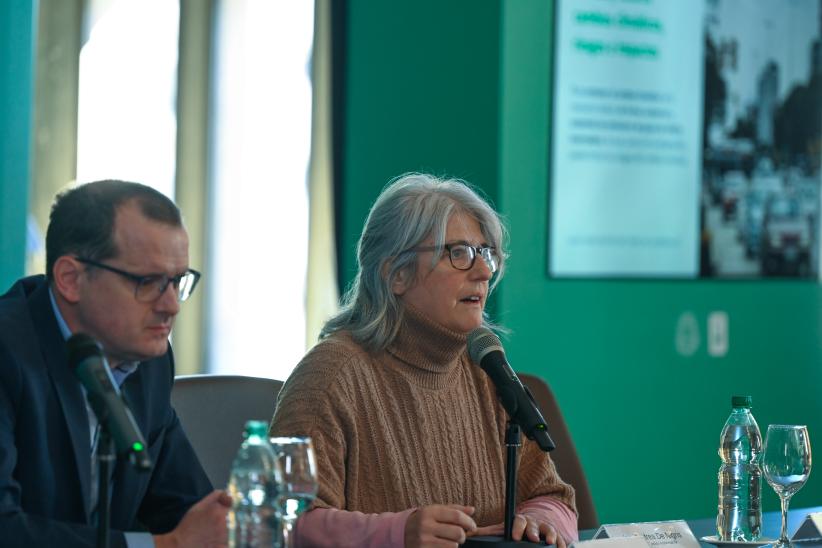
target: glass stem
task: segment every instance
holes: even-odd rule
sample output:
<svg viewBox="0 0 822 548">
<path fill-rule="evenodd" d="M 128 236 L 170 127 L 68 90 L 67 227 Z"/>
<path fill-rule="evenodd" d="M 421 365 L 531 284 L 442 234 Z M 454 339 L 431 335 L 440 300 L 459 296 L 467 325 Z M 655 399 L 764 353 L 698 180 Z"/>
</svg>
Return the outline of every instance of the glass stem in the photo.
<svg viewBox="0 0 822 548">
<path fill-rule="evenodd" d="M 779 540 L 779 543 L 785 545 L 790 545 L 787 535 L 787 518 L 790 496 L 780 496 L 781 506 L 781 532 Z"/>
<path fill-rule="evenodd" d="M 296 520 L 292 517 L 286 517 L 284 516 L 282 520 L 283 544 L 283 548 L 292 548 L 295 546 L 294 531 L 294 523 Z"/>
</svg>

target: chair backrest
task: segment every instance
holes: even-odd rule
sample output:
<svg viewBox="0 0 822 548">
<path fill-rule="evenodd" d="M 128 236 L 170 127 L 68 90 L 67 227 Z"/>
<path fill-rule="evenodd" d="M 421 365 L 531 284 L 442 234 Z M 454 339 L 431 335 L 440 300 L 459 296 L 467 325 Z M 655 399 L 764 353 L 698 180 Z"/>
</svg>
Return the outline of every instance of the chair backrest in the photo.
<svg viewBox="0 0 822 548">
<path fill-rule="evenodd" d="M 172 404 L 205 471 L 215 488 L 224 488 L 227 484 L 232 462 L 241 443 L 245 421 L 254 419 L 270 422 L 276 405 L 276 398 L 283 383 L 273 379 L 227 375 L 186 375 L 176 377 L 171 396 Z"/>
<path fill-rule="evenodd" d="M 529 388 L 540 407 L 549 429 L 550 434 L 556 445 L 556 449 L 551 452 L 551 456 L 562 479 L 573 486 L 576 491 L 576 503 L 579 514 L 578 529 L 592 529 L 599 526 L 598 518 L 588 482 L 566 423 L 550 386 L 541 377 L 523 373 L 518 375 L 521 381 Z"/>
</svg>

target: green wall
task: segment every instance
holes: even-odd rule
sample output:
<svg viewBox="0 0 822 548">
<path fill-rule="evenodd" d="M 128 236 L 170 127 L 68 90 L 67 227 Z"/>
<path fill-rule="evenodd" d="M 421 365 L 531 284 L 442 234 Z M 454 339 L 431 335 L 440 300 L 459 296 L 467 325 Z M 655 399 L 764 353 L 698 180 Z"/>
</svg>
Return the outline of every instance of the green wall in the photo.
<svg viewBox="0 0 822 548">
<path fill-rule="evenodd" d="M 37 6 L 36 0 L 1 0 L 0 5 L 0 129 L 0 206 L 0 293 L 25 272 L 26 216 L 27 208 L 20 205 L 27 204 L 30 176 L 33 87 L 34 46 Z"/>
<path fill-rule="evenodd" d="M 550 103 L 553 3 L 542 0 L 490 1 L 406 1 L 387 4 L 354 0 L 349 3 L 347 93 L 341 224 L 343 232 L 342 265 L 347 280 L 353 271 L 355 242 L 370 204 L 388 178 L 412 169 L 462 177 L 483 188 L 508 219 L 512 237 L 509 269 L 494 305 L 499 319 L 513 330 L 505 346 L 515 368 L 543 375 L 554 387 L 579 449 L 602 522 L 705 517 L 716 513 L 717 440 L 735 392 L 754 396 L 754 412 L 763 430 L 768 423 L 808 423 L 812 440 L 822 440 L 820 293 L 817 283 L 778 281 L 761 282 L 561 280 L 546 277 Z M 730 350 L 724 358 L 709 357 L 705 347 L 707 314 L 720 309 L 729 315 Z M 675 348 L 676 319 L 689 310 L 699 321 L 701 345 L 691 357 L 680 357 Z M 794 507 L 816 505 L 822 496 L 822 474 L 817 472 L 793 500 Z M 777 510 L 777 496 L 763 485 L 765 510 Z"/>
<path fill-rule="evenodd" d="M 499 10 L 496 2 L 446 1 L 429 0 L 392 2 L 349 1 L 347 36 L 346 106 L 344 134 L 343 183 L 346 189 L 340 197 L 344 247 L 341 251 L 342 279 L 349 280 L 355 271 L 355 245 L 367 212 L 380 190 L 390 178 L 409 171 L 423 171 L 439 174 L 458 173 L 486 190 L 495 199 L 498 164 Z"/>
</svg>

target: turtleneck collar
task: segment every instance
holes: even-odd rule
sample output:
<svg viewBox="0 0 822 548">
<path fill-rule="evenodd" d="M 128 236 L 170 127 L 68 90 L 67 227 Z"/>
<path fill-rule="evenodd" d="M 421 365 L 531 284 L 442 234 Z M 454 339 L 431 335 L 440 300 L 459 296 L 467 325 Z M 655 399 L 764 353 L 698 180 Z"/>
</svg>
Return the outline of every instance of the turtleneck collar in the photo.
<svg viewBox="0 0 822 548">
<path fill-rule="evenodd" d="M 455 373 L 460 357 L 465 351 L 467 340 L 467 334 L 456 332 L 439 325 L 418 310 L 406 305 L 403 310 L 401 326 L 395 339 L 388 347 L 386 352 L 418 371 L 412 371 L 424 384 L 434 388 L 448 382 L 449 373 Z"/>
</svg>

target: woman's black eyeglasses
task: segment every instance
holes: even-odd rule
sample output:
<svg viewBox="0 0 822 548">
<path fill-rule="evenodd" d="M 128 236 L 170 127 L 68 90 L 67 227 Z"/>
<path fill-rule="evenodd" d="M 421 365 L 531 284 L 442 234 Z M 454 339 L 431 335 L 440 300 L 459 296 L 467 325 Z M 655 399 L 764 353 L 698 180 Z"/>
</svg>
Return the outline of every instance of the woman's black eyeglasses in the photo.
<svg viewBox="0 0 822 548">
<path fill-rule="evenodd" d="M 497 272 L 499 261 L 499 257 L 495 247 L 472 246 L 466 243 L 455 243 L 453 244 L 446 244 L 441 247 L 448 251 L 450 261 L 453 267 L 459 270 L 470 270 L 474 266 L 477 256 L 481 256 L 492 273 Z M 403 253 L 411 251 L 436 251 L 442 249 L 437 246 L 426 246 L 422 247 L 417 247 L 404 251 Z"/>
</svg>

